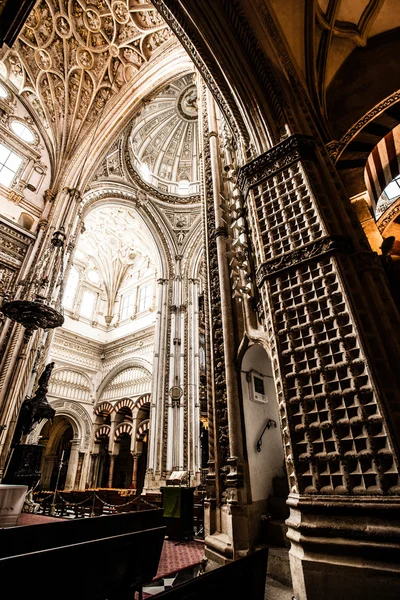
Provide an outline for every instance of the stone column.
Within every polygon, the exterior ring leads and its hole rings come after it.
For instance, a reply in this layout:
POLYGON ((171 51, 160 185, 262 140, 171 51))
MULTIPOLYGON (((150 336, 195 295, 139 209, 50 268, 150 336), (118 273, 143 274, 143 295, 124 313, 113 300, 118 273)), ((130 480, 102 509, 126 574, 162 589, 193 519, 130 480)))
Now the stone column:
POLYGON ((163 468, 163 462, 165 434, 164 429, 165 397, 165 384, 166 368, 168 359, 167 352, 167 326, 168 304, 168 294, 169 280, 161 278, 157 280, 157 291, 156 296, 157 312, 155 330, 155 334, 152 387, 150 417, 149 451, 148 462, 148 469, 146 473, 145 484, 145 489, 151 490, 160 487, 163 468))
POLYGON ((64 489, 69 490, 74 489, 75 482, 77 469, 79 460, 79 449, 81 441, 80 439, 73 439, 71 442, 71 449, 69 458, 68 467, 64 489))
POLYGON ((49 455, 45 456, 42 473, 41 480, 41 487, 45 490, 49 489, 51 478, 52 472, 58 455, 49 455))
POLYGON ((349 202, 340 196, 316 149, 313 138, 294 135, 240 169, 238 184, 246 199, 249 229, 251 233, 261 314, 270 337, 290 491, 289 502, 288 536, 291 541, 290 558, 295 597, 299 600, 347 598, 357 586, 357 597, 367 599, 378 598, 384 588, 385 600, 400 597, 400 570, 398 556, 400 545, 400 529, 396 515, 400 507, 397 444, 399 407, 398 390, 399 369, 393 370, 388 365, 399 364, 398 336, 385 339, 388 322, 397 332, 399 316, 391 302, 376 255, 369 251, 349 202))
POLYGON ((132 487, 136 492, 137 488, 137 483, 138 465, 138 461, 141 454, 136 452, 132 452, 133 461, 132 478, 132 487))
POLYGON ((88 483, 90 487, 95 487, 97 482, 96 481, 96 473, 98 465, 99 455, 99 447, 95 445, 92 452, 90 456, 90 465, 89 472, 88 483), (97 449, 97 452, 94 451, 97 449))
POLYGON ((108 480, 108 487, 111 488, 113 487, 113 478, 114 472, 115 460, 117 455, 115 454, 111 454, 110 459, 109 475, 108 480))

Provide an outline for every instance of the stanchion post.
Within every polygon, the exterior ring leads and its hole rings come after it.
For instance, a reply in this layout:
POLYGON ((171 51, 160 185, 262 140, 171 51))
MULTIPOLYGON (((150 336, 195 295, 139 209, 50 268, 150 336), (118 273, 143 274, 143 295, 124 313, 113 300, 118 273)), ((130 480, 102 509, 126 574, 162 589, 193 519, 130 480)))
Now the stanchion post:
POLYGON ((54 515, 56 510, 56 506, 55 502, 58 489, 59 480, 62 467, 63 467, 64 463, 63 461, 65 453, 65 450, 63 450, 61 458, 59 465, 58 471, 55 488, 53 495, 53 498, 52 503, 50 509, 50 515, 52 516, 54 515))

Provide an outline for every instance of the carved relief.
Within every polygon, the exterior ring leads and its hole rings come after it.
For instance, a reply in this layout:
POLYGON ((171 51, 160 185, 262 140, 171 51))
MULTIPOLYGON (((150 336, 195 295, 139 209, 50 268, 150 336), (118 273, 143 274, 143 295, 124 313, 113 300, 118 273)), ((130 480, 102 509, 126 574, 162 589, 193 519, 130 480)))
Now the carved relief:
MULTIPOLYGON (((398 474, 390 438, 353 317, 344 290, 335 254, 339 251, 352 251, 345 238, 335 239, 325 236, 325 229, 306 175, 307 163, 301 163, 301 140, 290 140, 241 169, 241 186, 248 191, 247 202, 260 290, 273 352, 273 362, 290 488, 292 492, 306 494, 338 494, 369 495, 398 493, 398 474)), ((354 254, 354 261, 360 263, 360 254, 354 254)))
POLYGON ((149 61, 154 52, 171 37, 171 32, 151 5, 144 5, 138 2, 132 2, 128 5, 121 1, 112 3, 101 1, 93 3, 82 0, 40 0, 32 12, 20 34, 14 52, 8 53, 5 60, 16 84, 21 88, 23 82, 33 91, 26 94, 34 110, 38 112, 40 118, 50 125, 54 142, 60 152, 59 161, 69 158, 100 113, 107 101, 149 61))

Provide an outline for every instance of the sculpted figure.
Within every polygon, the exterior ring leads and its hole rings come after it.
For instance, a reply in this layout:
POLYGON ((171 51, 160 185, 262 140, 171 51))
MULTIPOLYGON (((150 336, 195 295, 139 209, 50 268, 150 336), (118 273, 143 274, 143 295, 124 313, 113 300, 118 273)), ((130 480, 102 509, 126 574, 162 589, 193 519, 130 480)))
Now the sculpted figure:
POLYGON ((22 404, 15 432, 13 441, 15 445, 19 443, 22 436, 29 434, 32 430, 35 424, 45 418, 53 420, 55 414, 55 410, 49 404, 46 396, 48 388, 48 383, 54 366, 54 362, 47 364, 38 382, 38 386, 33 397, 27 397, 22 404))

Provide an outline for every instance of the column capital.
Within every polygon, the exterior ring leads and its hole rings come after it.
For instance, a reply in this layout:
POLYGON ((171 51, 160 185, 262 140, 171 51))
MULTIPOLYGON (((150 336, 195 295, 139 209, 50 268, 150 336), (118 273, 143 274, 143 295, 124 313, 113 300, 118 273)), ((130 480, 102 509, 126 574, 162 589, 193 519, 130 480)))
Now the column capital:
POLYGON ((295 134, 284 140, 266 152, 240 168, 238 176, 237 185, 245 197, 250 189, 268 177, 271 177, 284 168, 297 161, 302 159, 309 160, 315 160, 315 149, 316 143, 313 137, 297 134, 295 134))

